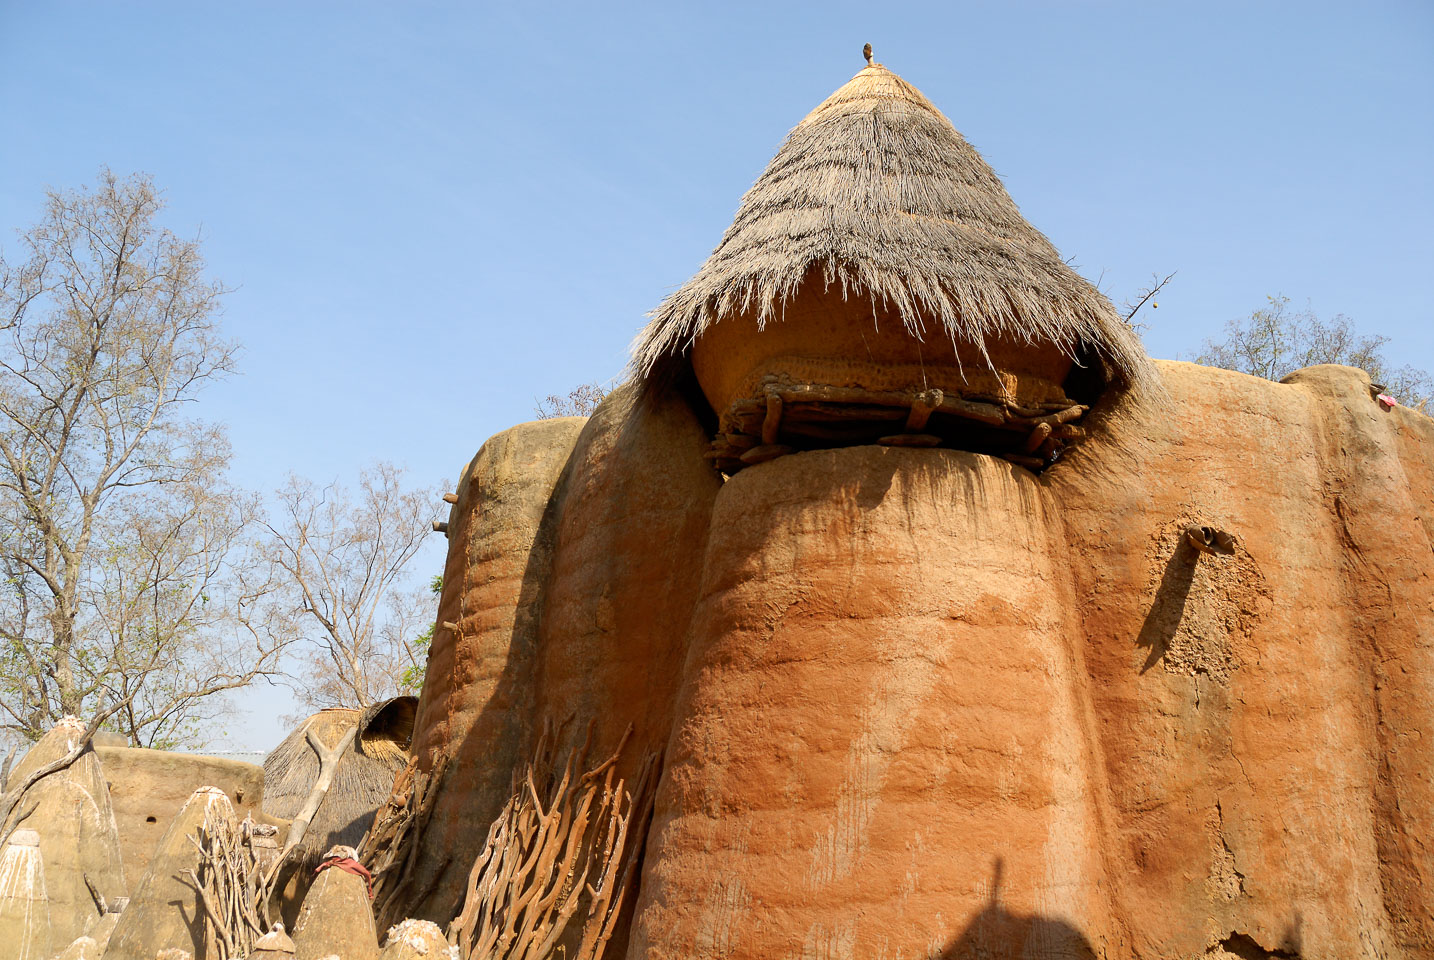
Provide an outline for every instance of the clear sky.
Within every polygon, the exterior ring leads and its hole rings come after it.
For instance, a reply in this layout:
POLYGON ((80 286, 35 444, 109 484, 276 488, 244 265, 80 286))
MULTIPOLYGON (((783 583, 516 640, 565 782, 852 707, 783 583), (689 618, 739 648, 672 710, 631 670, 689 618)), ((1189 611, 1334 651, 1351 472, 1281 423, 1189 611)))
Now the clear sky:
MULTIPOLYGON (((679 3, 93 3, 0 1, 0 245, 38 217, 44 189, 92 182, 99 167, 151 173, 168 195, 167 224, 181 234, 201 230, 212 275, 237 288, 227 301, 226 330, 245 344, 240 376, 208 391, 201 412, 230 426, 238 482, 272 490, 290 470, 319 479, 348 478, 376 457, 406 464, 415 480, 453 479, 488 435, 532 416, 535 399, 586 381, 619 379, 643 315, 698 268, 788 129, 862 66, 861 44, 923 91, 991 163, 1028 219, 1119 304, 1157 273, 1180 272, 1147 320, 1146 345, 1155 356, 1193 355, 1203 339, 1278 293, 1392 338, 1396 361, 1434 369, 1434 8, 1428 0, 1344 2, 679 3)), ((282 696, 247 695, 227 744, 265 750, 278 741, 282 696)), ((435 536, 423 574, 441 565, 442 538, 435 536)))

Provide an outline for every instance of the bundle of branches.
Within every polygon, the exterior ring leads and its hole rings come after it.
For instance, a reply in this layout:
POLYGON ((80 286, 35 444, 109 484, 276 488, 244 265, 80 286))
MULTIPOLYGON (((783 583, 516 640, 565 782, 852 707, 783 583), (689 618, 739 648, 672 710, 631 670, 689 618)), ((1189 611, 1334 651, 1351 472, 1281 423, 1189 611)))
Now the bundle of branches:
POLYGON ((430 773, 420 772, 416 756, 397 774, 390 797, 378 811, 371 827, 360 843, 358 858, 371 873, 375 919, 379 929, 386 929, 404 918, 404 911, 410 901, 407 895, 420 849, 422 835, 434 808, 433 799, 447 767, 447 758, 442 758, 430 773))
POLYGON ((582 749, 571 752, 558 777, 550 752, 550 731, 545 729, 532 762, 491 830, 469 876, 463 908, 448 930, 449 942, 457 945, 462 960, 546 960, 562 940, 572 960, 600 960, 635 879, 657 778, 658 755, 647 754, 633 789, 615 777, 616 763, 633 729, 629 728, 613 755, 582 775, 591 739, 591 726, 582 749), (580 928, 565 938, 583 902, 587 908, 580 928))
POLYGON ((219 960, 247 957, 267 926, 267 905, 269 889, 265 881, 265 872, 252 844, 254 824, 248 818, 236 827, 231 818, 211 813, 194 836, 188 837, 200 854, 199 869, 186 871, 190 882, 200 895, 204 907, 207 938, 217 952, 219 960))

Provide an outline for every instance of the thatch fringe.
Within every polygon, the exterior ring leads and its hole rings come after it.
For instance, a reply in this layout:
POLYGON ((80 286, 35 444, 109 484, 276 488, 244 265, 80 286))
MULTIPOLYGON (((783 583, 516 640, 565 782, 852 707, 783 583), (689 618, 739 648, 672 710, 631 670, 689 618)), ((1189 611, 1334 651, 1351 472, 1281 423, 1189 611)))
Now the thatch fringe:
POLYGON ((954 127, 916 88, 879 64, 871 64, 826 100, 793 129, 763 174, 743 198, 731 227, 699 272, 658 307, 634 345, 634 372, 647 388, 673 381, 686 362, 693 343, 710 324, 737 314, 755 315, 759 326, 781 319, 782 309, 809 272, 816 271, 827 286, 836 285, 844 296, 895 308, 908 332, 923 339, 936 335, 973 346, 987 366, 986 339, 1053 344, 1077 362, 1103 362, 1111 378, 1131 386, 1156 382, 1156 375, 1136 335, 1104 296, 1066 265, 1050 242, 1024 219, 997 176, 954 127))

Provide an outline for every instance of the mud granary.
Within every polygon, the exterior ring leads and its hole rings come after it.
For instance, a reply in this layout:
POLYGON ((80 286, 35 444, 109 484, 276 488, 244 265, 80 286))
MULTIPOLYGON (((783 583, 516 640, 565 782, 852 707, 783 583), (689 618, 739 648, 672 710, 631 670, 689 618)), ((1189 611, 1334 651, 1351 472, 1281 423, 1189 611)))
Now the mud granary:
POLYGON ((1151 361, 1112 307, 1023 219, 990 168, 915 87, 873 62, 794 128, 702 270, 657 310, 637 342, 634 378, 588 417, 522 424, 489 439, 463 472, 446 528, 449 544, 437 629, 415 725, 415 765, 390 801, 425 825, 408 831, 395 814, 380 898, 390 912, 448 923, 491 876, 470 868, 502 843, 473 824, 515 822, 525 776, 556 783, 571 751, 618 756, 612 769, 630 787, 657 761, 649 813, 635 800, 640 850, 607 955, 668 958, 1428 956, 1434 949, 1434 696, 1434 420, 1378 401, 1366 374, 1348 367, 1310 367, 1278 383, 1186 363, 1151 361))
MULTIPOLYGON (((452 493, 444 583, 421 697, 308 719, 259 770, 188 763, 225 783, 196 786, 144 751, 93 749, 21 794, 0 860, 0 959, 291 956, 699 960, 986 958, 1412 958, 1434 956, 1434 420, 1386 402, 1361 370, 1321 365, 1273 382, 1190 364, 1150 360, 1127 324, 1022 216, 991 169, 929 101, 868 55, 868 65, 794 128, 700 271, 656 310, 635 346, 633 375, 589 416, 520 424, 484 442, 452 493), (167 778, 164 790, 114 789, 105 777, 129 767, 167 778)), ((26 756, 9 784, 77 745, 82 723, 68 718, 26 756)))

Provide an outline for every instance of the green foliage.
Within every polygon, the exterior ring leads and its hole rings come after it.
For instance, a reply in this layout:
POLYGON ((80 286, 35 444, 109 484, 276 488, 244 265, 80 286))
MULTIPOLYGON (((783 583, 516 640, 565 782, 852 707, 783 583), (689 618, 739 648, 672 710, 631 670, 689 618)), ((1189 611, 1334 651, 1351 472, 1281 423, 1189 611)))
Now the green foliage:
MULTIPOLYGON (((436 624, 430 624, 414 641, 415 652, 423 656, 423 666, 413 663, 403 671, 400 680, 400 692, 417 694, 421 690, 436 624)), ((444 579, 441 574, 431 578, 429 586, 430 591, 435 597, 441 594, 444 579)))

